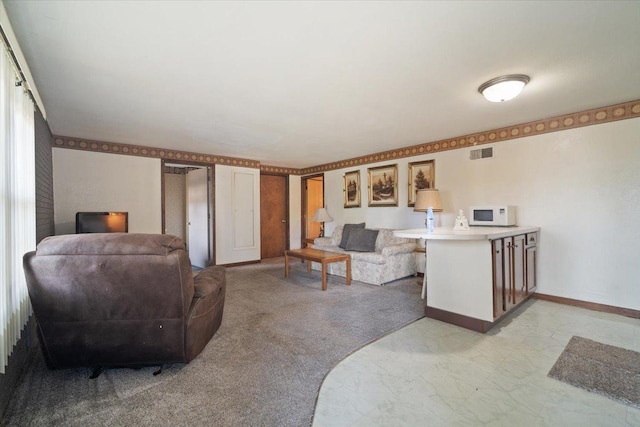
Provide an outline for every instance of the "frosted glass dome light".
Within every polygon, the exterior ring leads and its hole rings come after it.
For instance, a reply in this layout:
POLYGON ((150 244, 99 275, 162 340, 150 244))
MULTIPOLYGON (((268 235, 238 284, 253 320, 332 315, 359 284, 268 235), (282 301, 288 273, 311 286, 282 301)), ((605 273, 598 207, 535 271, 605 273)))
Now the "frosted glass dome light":
POLYGON ((530 80, 528 76, 520 74, 502 76, 492 79, 482 84, 477 90, 488 100, 492 102, 502 102, 510 100, 514 98, 522 91, 524 87, 530 80))

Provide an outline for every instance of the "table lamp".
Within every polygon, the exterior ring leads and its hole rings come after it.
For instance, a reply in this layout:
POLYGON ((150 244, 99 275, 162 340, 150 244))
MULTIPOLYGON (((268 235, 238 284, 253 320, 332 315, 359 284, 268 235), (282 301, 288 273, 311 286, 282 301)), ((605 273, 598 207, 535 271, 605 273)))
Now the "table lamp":
POLYGON ((315 213, 311 219, 311 221, 315 222, 319 222, 321 223, 320 228, 320 233, 319 237, 324 237, 324 223, 333 221, 332 216, 331 218, 326 209, 326 208, 322 207, 317 209, 315 213))
POLYGON ((416 201, 414 207, 414 211, 421 212, 426 212, 426 218, 425 223, 428 233, 432 233, 434 230, 434 217, 433 212, 438 212, 442 211, 442 204, 438 189, 419 189, 416 193, 416 201))

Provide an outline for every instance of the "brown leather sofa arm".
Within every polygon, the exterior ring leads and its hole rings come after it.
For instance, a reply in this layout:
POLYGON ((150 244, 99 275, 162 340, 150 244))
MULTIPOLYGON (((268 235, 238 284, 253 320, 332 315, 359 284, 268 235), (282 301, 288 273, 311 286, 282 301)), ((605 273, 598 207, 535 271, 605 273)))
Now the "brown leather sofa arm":
POLYGON ((222 319, 226 287, 226 271, 224 267, 214 266, 207 268, 199 273, 194 279, 194 295, 192 301, 191 307, 187 316, 186 335, 186 356, 187 362, 191 360, 201 352, 221 325, 222 319))
POLYGON ((226 273, 224 267, 212 266, 214 267, 209 267, 199 272, 194 279, 194 298, 202 298, 213 293, 219 295, 225 292, 225 288, 226 282, 225 278, 226 273))

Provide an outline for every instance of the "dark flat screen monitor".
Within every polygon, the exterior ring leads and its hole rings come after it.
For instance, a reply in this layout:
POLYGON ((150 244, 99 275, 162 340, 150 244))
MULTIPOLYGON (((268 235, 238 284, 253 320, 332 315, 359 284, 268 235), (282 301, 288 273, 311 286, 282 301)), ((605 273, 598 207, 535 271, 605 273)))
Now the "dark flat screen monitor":
POLYGON ((128 212, 76 212, 76 233, 124 233, 128 232, 128 212))

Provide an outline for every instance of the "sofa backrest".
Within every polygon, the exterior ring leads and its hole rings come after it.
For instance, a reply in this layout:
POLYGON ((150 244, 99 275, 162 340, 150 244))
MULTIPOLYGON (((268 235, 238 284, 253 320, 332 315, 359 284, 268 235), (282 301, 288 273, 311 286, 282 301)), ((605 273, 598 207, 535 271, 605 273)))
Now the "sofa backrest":
POLYGON ((35 255, 25 266, 26 274, 34 279, 32 283, 38 283, 38 293, 51 293, 50 298, 38 298, 39 317, 58 316, 70 316, 87 321, 118 317, 122 319, 133 318, 184 317, 193 297, 193 274, 184 243, 176 236, 164 235, 116 233, 109 234, 73 234, 45 238, 38 246, 35 255))
POLYGON ((415 243, 415 239, 406 238, 402 238, 394 236, 393 229, 384 229, 379 229, 378 236, 376 242, 376 252, 380 252, 385 247, 392 245, 396 245, 404 243, 415 243))
POLYGON ((163 353, 164 360, 180 360, 184 358, 185 320, 194 295, 194 279, 188 255, 183 242, 175 236, 161 235, 113 233, 109 234, 80 234, 48 237, 39 244, 36 251, 24 255, 24 266, 30 298, 38 324, 39 333, 46 350, 52 355, 48 363, 56 367, 97 365, 103 358, 116 365, 122 353, 122 360, 132 360, 131 353, 143 360, 153 360, 154 354, 163 353), (118 348, 117 342, 126 343, 131 349, 118 348))
POLYGON ((331 236, 331 245, 334 246, 338 246, 340 243, 342 238, 342 234, 344 226, 343 225, 339 225, 335 227, 333 232, 331 236))
MULTIPOLYGON (((395 245, 405 243, 415 243, 417 239, 403 238, 397 237, 393 235, 393 229, 389 229, 383 228, 380 229, 376 228, 372 228, 375 230, 379 230, 375 245, 375 252, 381 252, 384 247, 391 245, 395 245)), ((335 228, 331 236, 331 245, 338 246, 341 240, 342 236, 343 225, 339 225, 335 227, 335 228)))

